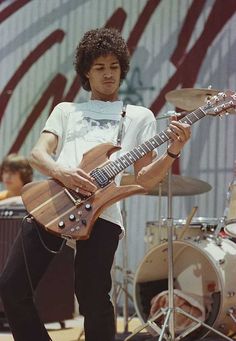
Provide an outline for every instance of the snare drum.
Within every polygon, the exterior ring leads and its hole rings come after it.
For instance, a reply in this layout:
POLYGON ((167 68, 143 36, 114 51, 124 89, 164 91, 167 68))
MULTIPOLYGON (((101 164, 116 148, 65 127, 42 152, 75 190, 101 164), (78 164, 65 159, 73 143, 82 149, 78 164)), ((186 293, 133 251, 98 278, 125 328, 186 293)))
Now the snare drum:
MULTIPOLYGON (((233 318, 229 315, 231 311, 236 311, 236 268, 234 264, 236 257, 236 244, 227 239, 223 239, 217 242, 209 238, 197 242, 192 240, 186 241, 173 241, 174 267, 173 266, 174 281, 174 288, 193 296, 200 298, 206 311, 206 318, 205 323, 226 335, 230 331, 236 332, 235 315, 233 318)), ((138 268, 134 278, 134 300, 135 308, 139 318, 145 323, 149 319, 151 300, 154 296, 168 289, 168 246, 166 242, 151 249, 146 255, 138 268)), ((193 333, 201 336, 207 334, 208 330, 200 327, 193 333)), ((190 339, 195 341, 195 338, 190 339)))
POLYGON ((226 209, 226 218, 224 230, 225 230, 226 234, 230 235, 232 237, 236 238, 236 182, 235 182, 230 185, 228 195, 228 206, 226 209))
MULTIPOLYGON (((183 229, 186 223, 186 219, 179 219, 173 220, 173 239, 177 240, 181 238, 181 240, 187 240, 193 237, 198 237, 198 236, 202 237, 205 235, 213 234, 218 224, 219 220, 216 218, 197 217, 192 219, 191 223, 187 229, 184 232, 183 229)), ((167 219, 163 219, 161 225, 156 221, 147 222, 145 232, 145 241, 147 244, 147 250, 154 246, 158 245, 163 242, 167 241, 168 232, 167 223, 167 219)))

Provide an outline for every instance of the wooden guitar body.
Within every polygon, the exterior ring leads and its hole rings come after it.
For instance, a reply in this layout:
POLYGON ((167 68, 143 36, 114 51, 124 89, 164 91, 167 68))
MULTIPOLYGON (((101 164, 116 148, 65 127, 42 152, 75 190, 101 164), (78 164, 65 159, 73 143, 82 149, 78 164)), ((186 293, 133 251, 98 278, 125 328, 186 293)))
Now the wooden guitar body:
MULTIPOLYGON (((28 212, 33 216, 36 221, 42 225, 45 229, 54 234, 62 237, 76 240, 89 238, 93 224, 99 216, 107 207, 120 200, 137 193, 145 193, 144 188, 138 185, 118 186, 113 180, 105 188, 99 188, 92 196, 85 198, 76 198, 76 192, 74 197, 77 202, 72 201, 70 195, 68 195, 67 190, 62 184, 55 180, 51 179, 42 181, 29 183, 24 186, 22 192, 22 198, 28 212)), ((108 161, 109 156, 120 148, 106 143, 95 147, 84 154, 80 167, 88 173, 97 167, 103 165, 108 161)))

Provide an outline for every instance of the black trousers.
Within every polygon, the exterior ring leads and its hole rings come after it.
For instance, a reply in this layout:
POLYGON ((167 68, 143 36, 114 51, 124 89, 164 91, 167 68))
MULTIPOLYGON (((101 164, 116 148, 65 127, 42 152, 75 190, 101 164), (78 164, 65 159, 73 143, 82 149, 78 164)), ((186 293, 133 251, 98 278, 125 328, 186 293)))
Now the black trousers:
MULTIPOLYGON (((15 241, 6 265, 0 277, 0 292, 11 330, 15 341, 49 341, 50 338, 38 313, 34 301, 33 291, 34 291, 55 255, 46 249, 60 250, 63 240, 47 232, 41 227, 34 222, 25 222, 21 232, 15 241), (27 265, 26 267, 25 258, 27 259, 27 265)), ((80 313, 84 316, 85 338, 86 341, 113 341, 115 336, 115 325, 113 308, 109 294, 112 282, 110 273, 114 257, 115 252, 117 248, 119 239, 120 227, 110 222, 99 218, 94 225, 90 238, 86 240, 77 241, 76 245, 75 268, 75 293, 79 303, 80 313)))

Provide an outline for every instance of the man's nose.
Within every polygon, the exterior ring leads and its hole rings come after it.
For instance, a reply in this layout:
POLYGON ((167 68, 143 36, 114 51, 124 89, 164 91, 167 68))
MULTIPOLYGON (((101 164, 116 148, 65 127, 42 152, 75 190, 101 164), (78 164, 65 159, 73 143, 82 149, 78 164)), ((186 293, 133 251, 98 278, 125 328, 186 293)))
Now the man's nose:
POLYGON ((105 78, 110 78, 112 76, 112 72, 111 69, 106 69, 104 75, 105 78))

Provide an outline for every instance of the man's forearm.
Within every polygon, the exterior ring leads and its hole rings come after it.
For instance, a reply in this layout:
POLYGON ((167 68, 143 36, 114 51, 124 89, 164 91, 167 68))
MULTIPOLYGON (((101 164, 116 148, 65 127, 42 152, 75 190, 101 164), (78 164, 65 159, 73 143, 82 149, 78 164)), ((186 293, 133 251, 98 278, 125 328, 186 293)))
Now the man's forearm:
POLYGON ((161 181, 162 181, 165 176, 172 165, 175 159, 166 154, 163 154, 162 156, 148 165, 142 168, 139 172, 137 176, 137 183, 147 189, 149 189, 156 185, 161 181))
POLYGON ((41 173, 47 176, 57 179, 58 176, 61 168, 59 166, 48 153, 44 152, 37 148, 34 148, 31 153, 29 158, 29 162, 32 167, 37 170, 41 173))

